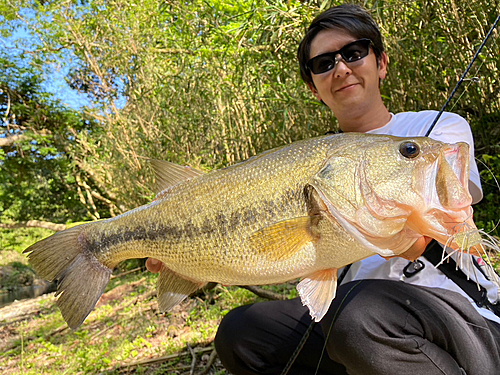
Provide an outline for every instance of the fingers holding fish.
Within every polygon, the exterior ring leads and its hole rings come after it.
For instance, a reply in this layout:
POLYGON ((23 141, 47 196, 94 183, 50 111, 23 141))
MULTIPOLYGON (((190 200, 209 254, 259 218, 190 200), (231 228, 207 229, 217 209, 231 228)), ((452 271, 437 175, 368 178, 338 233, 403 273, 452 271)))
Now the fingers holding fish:
POLYGON ((162 265, 161 261, 157 260, 159 259, 152 258, 148 258, 146 261, 146 266, 147 270, 153 273, 157 273, 160 272, 162 265))

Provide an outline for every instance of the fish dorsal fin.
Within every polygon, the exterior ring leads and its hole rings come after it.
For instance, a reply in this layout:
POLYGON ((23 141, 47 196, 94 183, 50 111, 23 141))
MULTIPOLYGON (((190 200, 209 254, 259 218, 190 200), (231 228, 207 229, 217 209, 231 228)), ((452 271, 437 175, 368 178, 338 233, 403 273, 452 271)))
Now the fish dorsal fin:
POLYGON ((157 281, 157 292, 159 308, 162 313, 168 311, 172 308, 183 301, 189 295, 205 285, 207 283, 199 283, 185 279, 180 276, 169 269, 163 264, 157 281))
POLYGON ((318 271, 303 279, 300 282, 296 287, 300 296, 302 304, 308 307, 311 316, 317 323, 321 320, 327 312, 333 299, 335 298, 337 285, 337 270, 336 268, 318 271))
POLYGON ((311 232, 311 218, 308 216, 304 216, 281 221, 257 231, 251 235, 249 239, 252 246, 255 251, 260 254, 264 254, 269 260, 277 261, 286 260, 298 252, 308 243, 314 240, 314 236, 311 232))
POLYGON ((171 162, 153 159, 150 159, 150 163, 155 173, 156 177, 157 192, 160 192, 164 190, 180 183, 181 182, 197 177, 204 174, 203 172, 188 166, 182 166, 171 162))

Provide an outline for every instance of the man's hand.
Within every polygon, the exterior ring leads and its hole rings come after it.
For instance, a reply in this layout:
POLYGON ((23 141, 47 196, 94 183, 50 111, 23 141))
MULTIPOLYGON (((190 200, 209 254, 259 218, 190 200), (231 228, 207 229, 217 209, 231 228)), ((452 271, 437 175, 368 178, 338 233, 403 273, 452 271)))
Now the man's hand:
POLYGON ((146 267, 150 272, 154 273, 158 273, 160 270, 162 266, 162 262, 156 259, 152 258, 148 258, 146 261, 146 267))
POLYGON ((396 256, 384 257, 386 260, 396 257, 401 257, 408 260, 413 261, 415 260, 422 255, 425 250, 427 246, 432 240, 432 238, 424 236, 418 239, 407 251, 401 254, 396 256))

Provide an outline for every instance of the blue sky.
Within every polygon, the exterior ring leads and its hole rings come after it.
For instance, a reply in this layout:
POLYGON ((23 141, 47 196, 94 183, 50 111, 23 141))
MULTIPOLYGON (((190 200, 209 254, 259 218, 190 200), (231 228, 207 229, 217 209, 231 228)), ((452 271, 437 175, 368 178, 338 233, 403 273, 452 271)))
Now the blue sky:
MULTIPOLYGON (((66 66, 67 62, 72 60, 73 56, 68 56, 63 63, 63 61, 47 64, 44 68, 44 81, 42 85, 43 89, 53 94, 56 99, 60 99, 62 103, 74 109, 78 110, 83 106, 87 106, 91 104, 90 100, 85 95, 70 88, 65 79, 70 67, 66 66)), ((2 37, 0 44, 0 48, 5 50, 6 53, 13 56, 18 56, 22 54, 23 50, 32 51, 39 42, 33 39, 23 27, 18 27, 9 38, 2 37)))
MULTIPOLYGON (((75 90, 70 87, 65 80, 71 68, 77 66, 78 58, 72 54, 71 49, 65 49, 62 57, 51 56, 55 61, 43 63, 42 69, 44 73, 43 77, 44 81, 41 88, 47 92, 53 94, 54 98, 59 100, 64 104, 73 109, 78 110, 85 106, 92 107, 92 102, 86 95, 75 90)), ((11 21, 6 20, 0 14, 0 20, 4 25, 5 29, 13 30, 11 36, 7 37, 3 37, 0 41, 0 49, 3 49, 8 55, 20 57, 24 52, 34 51, 38 48, 43 47, 43 44, 37 36, 32 36, 28 29, 31 25, 31 22, 36 25, 36 17, 35 13, 32 9, 24 8, 19 10, 19 18, 11 21)), ((23 59, 14 59, 17 61, 25 61, 26 65, 30 63, 30 58, 36 58, 37 54, 25 53, 23 59)), ((126 103, 126 97, 119 97, 115 102, 116 108, 123 108, 126 103)), ((118 82, 120 82, 119 77, 116 77, 118 82)))
POLYGON ((84 106, 90 106, 91 102, 85 95, 74 90, 69 87, 64 78, 66 75, 68 69, 59 68, 53 65, 46 74, 46 79, 43 85, 42 85, 44 89, 53 94, 55 98, 59 99, 63 103, 69 107, 77 110, 84 106))
MULTIPOLYGON (((68 50, 66 56, 60 60, 45 65, 43 70, 44 72, 42 88, 48 92, 53 94, 55 99, 59 99, 64 104, 73 109, 78 110, 85 106, 92 107, 92 102, 85 94, 71 88, 68 84, 65 79, 71 67, 77 65, 73 62, 77 58, 68 50)), ((36 49, 35 42, 25 29, 19 28, 8 38, 2 38, 0 42, 0 48, 5 49, 7 53, 15 56, 21 54, 23 49, 30 51, 36 49), (16 47, 16 41, 18 46, 26 46, 21 48, 16 47)), ((115 101, 117 108, 123 108, 126 103, 126 99, 122 97, 115 101)))

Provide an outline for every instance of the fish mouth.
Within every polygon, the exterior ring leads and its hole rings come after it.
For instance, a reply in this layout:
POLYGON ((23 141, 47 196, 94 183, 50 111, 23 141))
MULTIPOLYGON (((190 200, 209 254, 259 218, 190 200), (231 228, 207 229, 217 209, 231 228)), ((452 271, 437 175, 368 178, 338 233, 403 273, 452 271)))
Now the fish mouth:
POLYGON ((436 162, 429 166, 423 174, 431 176, 421 186, 426 208, 427 209, 409 219, 409 223, 418 232, 425 236, 431 237, 443 244, 455 249, 460 247, 456 242, 448 240, 460 232, 477 230, 473 220, 472 198, 468 190, 469 170, 469 147, 465 142, 451 144, 438 151, 436 162))
POLYGON ((465 143, 461 142, 461 143, 450 145, 443 151, 444 157, 446 161, 450 166, 455 175, 459 181, 461 186, 465 190, 464 193, 467 194, 467 197, 463 197, 464 202, 466 202, 469 206, 472 202, 472 198, 469 193, 468 189, 469 171, 470 171, 469 164, 469 146, 465 143))
POLYGON ((473 255, 480 256, 485 252, 481 244, 482 243, 480 234, 473 220, 473 211, 470 207, 470 213, 466 218, 461 220, 458 216, 453 217, 449 216, 449 220, 445 222, 448 224, 443 228, 431 227, 426 231, 424 231, 424 235, 434 239, 448 248, 468 253, 473 255))
POLYGON ((440 210, 452 215, 453 211, 458 213, 471 206, 472 198, 468 190, 469 170, 469 146, 465 143, 457 143, 437 148, 432 153, 435 160, 424 168, 419 175, 416 187, 424 201, 425 207, 424 211, 429 211, 440 210))

